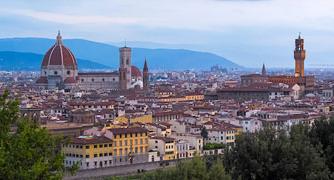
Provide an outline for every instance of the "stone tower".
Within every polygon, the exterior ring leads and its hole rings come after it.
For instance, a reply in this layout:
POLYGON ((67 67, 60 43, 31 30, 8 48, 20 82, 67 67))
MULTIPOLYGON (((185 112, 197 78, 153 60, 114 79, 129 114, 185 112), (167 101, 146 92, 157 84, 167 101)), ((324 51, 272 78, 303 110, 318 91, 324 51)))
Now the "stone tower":
POLYGON ((125 46, 119 49, 120 56, 119 75, 119 88, 122 90, 126 90, 130 88, 131 86, 131 48, 125 46))
POLYGON ((295 40, 295 48, 294 52, 295 66, 295 76, 298 77, 304 77, 304 62, 306 55, 306 51, 304 49, 304 39, 301 38, 300 33, 298 39, 295 40))
POLYGON ((143 69, 143 88, 144 90, 148 90, 149 86, 149 72, 146 58, 145 61, 143 69))
POLYGON ((267 74, 266 67, 265 69, 265 64, 263 64, 262 69, 262 73, 261 74, 262 76, 266 76, 267 74))

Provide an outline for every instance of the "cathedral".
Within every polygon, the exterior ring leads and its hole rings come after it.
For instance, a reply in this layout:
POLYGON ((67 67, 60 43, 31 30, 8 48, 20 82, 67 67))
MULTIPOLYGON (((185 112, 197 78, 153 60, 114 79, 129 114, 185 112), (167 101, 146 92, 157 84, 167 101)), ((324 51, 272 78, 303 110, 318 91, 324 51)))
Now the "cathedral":
POLYGON ((91 90, 96 90, 100 89, 109 90, 126 90, 135 88, 138 89, 148 89, 149 83, 149 75, 147 62, 145 58, 144 68, 142 73, 136 66, 131 65, 131 48, 124 46, 119 49, 119 72, 79 72, 76 59, 73 53, 63 44, 62 37, 58 31, 58 33, 55 44, 48 50, 44 56, 41 67, 40 77, 36 81, 37 86, 43 89, 63 89, 69 91, 74 89, 91 90))

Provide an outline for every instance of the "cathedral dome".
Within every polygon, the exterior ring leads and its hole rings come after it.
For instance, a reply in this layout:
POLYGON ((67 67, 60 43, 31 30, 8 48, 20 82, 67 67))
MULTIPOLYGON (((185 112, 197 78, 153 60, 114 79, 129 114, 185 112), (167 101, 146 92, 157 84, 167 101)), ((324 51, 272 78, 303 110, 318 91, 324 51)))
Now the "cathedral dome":
POLYGON ((137 78, 138 78, 142 77, 142 74, 140 70, 135 66, 131 66, 131 75, 137 78))
POLYGON ((63 45, 62 38, 59 32, 58 33, 57 40, 55 44, 48 50, 43 59, 42 64, 42 68, 47 68, 51 66, 58 66, 56 67, 62 66, 66 69, 70 69, 75 70, 77 69, 77 63, 75 58, 73 54, 67 47, 63 45))

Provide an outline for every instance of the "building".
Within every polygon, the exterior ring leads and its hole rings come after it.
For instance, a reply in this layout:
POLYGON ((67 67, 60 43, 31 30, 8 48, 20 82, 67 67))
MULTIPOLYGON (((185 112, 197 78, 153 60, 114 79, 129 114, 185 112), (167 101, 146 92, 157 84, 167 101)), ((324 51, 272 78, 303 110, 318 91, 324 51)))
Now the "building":
POLYGON ((107 130, 106 136, 112 139, 113 141, 113 147, 114 161, 119 165, 138 163, 143 163, 148 161, 148 130, 144 128, 138 127, 129 127, 127 128, 115 128, 107 130))
POLYGON ((144 72, 143 73, 136 67, 131 65, 131 48, 125 46, 119 49, 120 58, 119 59, 119 72, 79 72, 76 59, 73 53, 63 44, 62 37, 58 31, 56 42, 45 54, 42 62, 40 76, 35 83, 42 89, 63 89, 69 91, 74 89, 95 90, 99 89, 112 90, 126 90, 134 88, 143 88, 143 81, 145 78, 146 87, 147 89, 148 81, 148 66, 145 59, 144 72))
POLYGON ((295 66, 295 74, 294 76, 290 75, 283 75, 267 76, 267 72, 265 66, 266 65, 263 65, 262 70, 262 74, 255 74, 245 75, 241 76, 241 85, 244 86, 249 86, 257 84, 261 84, 270 82, 271 83, 277 84, 281 83, 289 85, 291 87, 297 84, 304 87, 309 89, 314 87, 315 83, 315 77, 313 76, 305 76, 304 63, 305 58, 306 56, 306 52, 304 48, 304 39, 302 39, 300 35, 299 35, 297 39, 295 39, 295 48, 294 52, 295 66))
POLYGON ((173 160, 177 158, 177 152, 176 143, 174 138, 166 137, 151 137, 149 140, 149 146, 150 150, 156 150, 159 152, 160 156, 160 160, 173 160))
POLYGON ((295 40, 295 48, 294 52, 295 66, 295 77, 303 77, 305 76, 304 71, 304 63, 306 55, 306 51, 304 49, 304 39, 301 38, 300 33, 298 39, 295 40))
POLYGON ((145 60, 143 71, 143 88, 144 90, 148 90, 149 88, 149 72, 146 59, 145 60))
POLYGON ((66 159, 64 161, 65 167, 70 167, 78 163, 80 169, 91 169, 98 168, 109 167, 116 163, 113 161, 114 159, 113 153, 112 140, 104 136, 80 136, 75 138, 68 144, 63 146, 62 150, 66 159))

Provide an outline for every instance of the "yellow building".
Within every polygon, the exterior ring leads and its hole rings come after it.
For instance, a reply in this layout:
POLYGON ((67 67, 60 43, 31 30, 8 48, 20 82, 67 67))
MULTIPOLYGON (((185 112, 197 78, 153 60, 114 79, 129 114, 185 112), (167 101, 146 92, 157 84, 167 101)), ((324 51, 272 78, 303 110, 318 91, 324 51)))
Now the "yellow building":
POLYGON ((117 164, 123 164, 134 163, 147 162, 148 160, 148 130, 144 128, 138 127, 129 127, 127 128, 116 128, 107 130, 106 135, 106 136, 111 138, 112 140, 113 138, 113 153, 115 157, 115 160, 117 164))
POLYGON ((122 165, 130 164, 135 163, 143 163, 148 161, 148 138, 147 134, 148 130, 144 128, 138 127, 130 127, 126 128, 115 128, 104 131, 106 132, 101 136, 80 136, 71 140, 69 144, 63 146, 62 151, 65 156, 65 161, 64 163, 67 168, 75 164, 79 165, 80 169, 90 169, 99 168, 122 165))
POLYGON ((160 156, 160 160, 172 160, 177 158, 177 150, 175 140, 174 138, 164 137, 151 137, 149 140, 149 149, 155 151, 153 150, 157 150, 158 151, 160 156))
POLYGON ((63 146, 62 150, 65 156, 65 161, 64 163, 67 168, 75 164, 79 165, 80 169, 87 169, 107 167, 112 166, 114 162, 112 161, 113 157, 113 153, 112 140, 104 136, 97 137, 89 136, 79 136, 79 137, 72 139, 69 144, 63 146))
POLYGON ((198 94, 195 94, 191 95, 186 95, 185 98, 186 101, 199 101, 204 100, 204 95, 198 94))
POLYGON ((141 123, 145 124, 148 123, 152 123, 153 121, 152 115, 150 114, 146 115, 144 115, 128 117, 124 116, 117 117, 115 120, 115 122, 120 123, 126 124, 129 123, 131 124, 136 123, 141 123))

